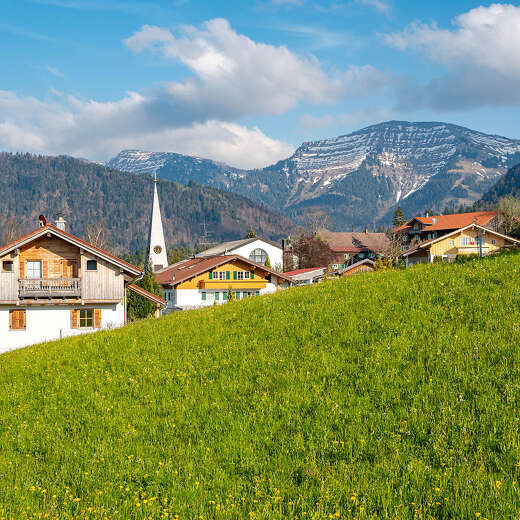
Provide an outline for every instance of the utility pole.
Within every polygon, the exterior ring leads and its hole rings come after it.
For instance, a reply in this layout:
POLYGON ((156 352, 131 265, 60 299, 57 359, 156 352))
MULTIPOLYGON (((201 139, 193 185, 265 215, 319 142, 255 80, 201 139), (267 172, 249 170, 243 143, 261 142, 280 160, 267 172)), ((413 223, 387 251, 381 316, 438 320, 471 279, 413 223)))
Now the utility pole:
POLYGON ((483 255, 483 237, 481 229, 479 227, 478 231, 478 235, 479 251, 479 255, 482 259, 483 255))

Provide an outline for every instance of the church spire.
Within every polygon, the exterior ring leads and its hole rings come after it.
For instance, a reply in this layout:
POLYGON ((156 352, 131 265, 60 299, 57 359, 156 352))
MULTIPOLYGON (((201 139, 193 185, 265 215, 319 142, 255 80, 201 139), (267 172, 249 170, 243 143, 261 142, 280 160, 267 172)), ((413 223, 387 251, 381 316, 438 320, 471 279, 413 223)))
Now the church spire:
POLYGON ((156 172, 154 172, 154 191, 149 236, 149 247, 148 260, 152 266, 152 270, 155 271, 168 266, 165 241, 159 202, 157 187, 157 179, 156 172))

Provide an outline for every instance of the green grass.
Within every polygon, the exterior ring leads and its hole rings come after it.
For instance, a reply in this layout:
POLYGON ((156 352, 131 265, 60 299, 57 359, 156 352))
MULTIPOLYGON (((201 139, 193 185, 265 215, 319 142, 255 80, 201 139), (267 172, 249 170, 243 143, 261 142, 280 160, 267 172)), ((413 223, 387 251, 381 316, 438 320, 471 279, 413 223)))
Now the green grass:
POLYGON ((267 518, 510 519, 520 517, 520 483, 520 254, 509 254, 461 265, 420 266, 406 271, 373 273, 211 308, 138 323, 121 330, 100 333, 20 350, 0 356, 0 518, 176 518, 267 518))

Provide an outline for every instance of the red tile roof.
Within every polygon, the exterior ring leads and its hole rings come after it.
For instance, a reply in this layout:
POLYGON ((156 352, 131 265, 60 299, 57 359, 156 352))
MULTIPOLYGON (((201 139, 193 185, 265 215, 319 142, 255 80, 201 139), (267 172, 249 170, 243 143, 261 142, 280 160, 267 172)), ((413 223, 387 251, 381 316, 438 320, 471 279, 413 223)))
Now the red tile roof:
POLYGON ((226 263, 232 261, 237 260, 261 269, 278 277, 283 278, 292 283, 294 281, 284 274, 273 270, 240 255, 232 254, 234 255, 221 255, 210 257, 197 257, 188 259, 180 262, 158 272, 155 276, 157 283, 164 285, 175 285, 188 279, 208 271, 226 263))
POLYGON ((485 226, 494 218, 498 215, 498 211, 485 211, 481 212, 471 212, 445 215, 441 215, 426 217, 415 217, 406 222, 405 224, 395 229, 394 232, 405 231, 412 227, 410 223, 417 220, 426 225, 423 231, 435 231, 442 230, 459 229, 475 222, 477 224, 481 226, 485 226))
POLYGON ((158 304, 165 306, 167 305, 167 301, 160 297, 134 284, 130 284, 126 287, 130 290, 158 304))
POLYGON ((100 255, 112 260, 124 266, 133 271, 137 271, 141 273, 141 269, 95 246, 77 237, 50 224, 46 224, 45 226, 38 228, 14 241, 5 245, 0 248, 0 255, 10 250, 15 249, 17 245, 25 242, 33 237, 35 238, 46 233, 46 231, 51 231, 57 236, 69 241, 74 241, 83 245, 87 248, 100 254, 100 255))

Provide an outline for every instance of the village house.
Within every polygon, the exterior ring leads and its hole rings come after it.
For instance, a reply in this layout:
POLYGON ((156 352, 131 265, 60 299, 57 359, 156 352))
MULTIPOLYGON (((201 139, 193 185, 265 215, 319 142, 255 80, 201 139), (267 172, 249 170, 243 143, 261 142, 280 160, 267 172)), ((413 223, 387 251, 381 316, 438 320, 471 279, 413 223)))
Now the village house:
POLYGON ((379 256, 384 256, 388 251, 390 247, 390 241, 385 233, 372 233, 367 230, 364 232, 339 232, 323 231, 319 233, 319 237, 326 243, 331 250, 334 256, 330 269, 342 269, 365 259, 375 259, 379 256))
POLYGON ((498 211, 482 211, 443 215, 418 217, 413 217, 401 226, 393 230, 394 235, 400 236, 403 251, 413 248, 420 243, 429 240, 441 237, 456 230, 461 229, 473 223, 488 229, 497 229, 498 211))
POLYGON ((194 257, 180 262, 155 273, 156 280, 164 289, 169 311, 193 309, 227 302, 229 293, 233 294, 233 299, 241 299, 253 296, 271 293, 288 287, 293 283, 292 279, 285 275, 247 258, 236 254, 228 254, 205 257, 194 257))
POLYGON ((307 268, 284 272, 284 275, 289 277, 293 280, 296 285, 310 285, 317 282, 322 279, 322 278, 327 271, 327 267, 314 267, 312 268, 307 268))
POLYGON ((433 262, 434 258, 440 258, 446 261, 453 261, 459 255, 473 255, 485 256, 503 248, 519 246, 520 241, 474 223, 472 223, 464 227, 438 237, 422 242, 407 250, 403 254, 407 267, 419 263, 424 263, 433 262))
MULTIPOLYGON (((30 233, 0 248, 0 352, 36 343, 100 329, 123 326, 126 322, 126 288, 133 289, 132 283, 143 274, 140 269, 66 232, 64 219, 60 217, 55 225, 47 224, 44 218, 40 216, 40 226, 30 233)), ((167 302, 159 298, 155 303, 159 306, 167 302)), ((145 292, 144 297, 150 297, 149 293, 145 292)))
POLYGON ((266 261, 275 270, 282 271, 283 263, 283 251, 281 245, 269 240, 263 238, 255 237, 235 241, 225 242, 210 248, 197 254, 196 257, 207 257, 223 255, 238 255, 247 258, 259 264, 266 265, 266 261))

